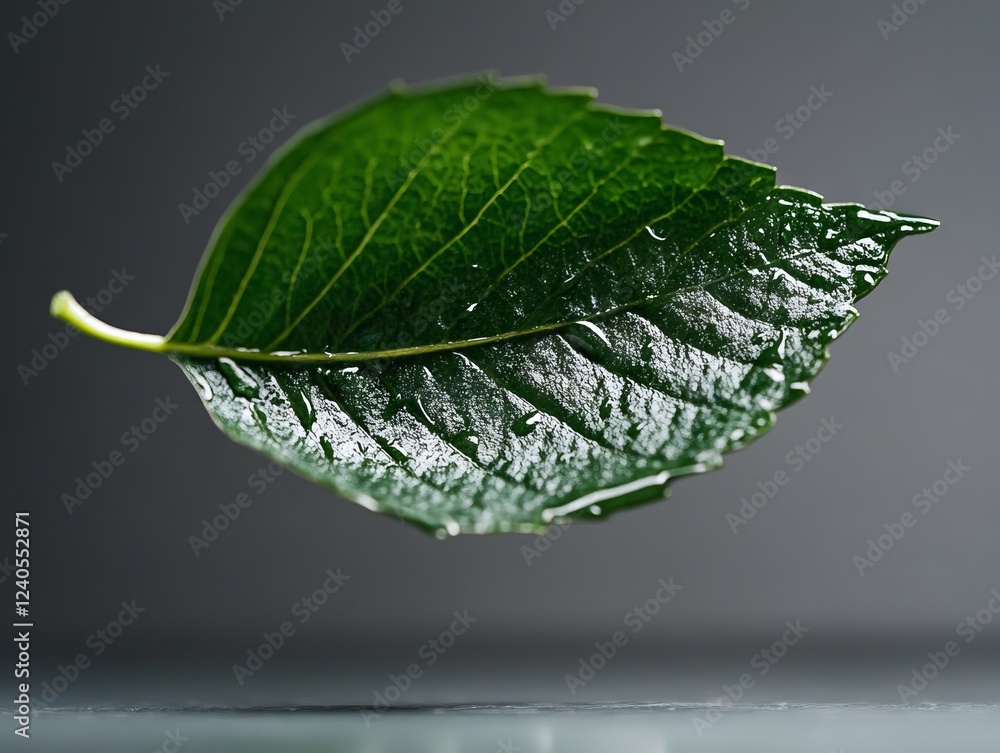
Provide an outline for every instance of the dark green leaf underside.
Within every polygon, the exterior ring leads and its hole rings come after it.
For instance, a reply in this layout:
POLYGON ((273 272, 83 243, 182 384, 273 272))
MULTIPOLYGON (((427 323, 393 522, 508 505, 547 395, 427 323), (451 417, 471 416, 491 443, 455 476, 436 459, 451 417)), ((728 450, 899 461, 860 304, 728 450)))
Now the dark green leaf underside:
POLYGON ((185 312, 168 341, 217 422, 232 436, 370 508, 394 514, 430 529, 450 533, 536 530, 561 517, 604 515, 618 507, 662 496, 671 478, 720 466, 722 456, 771 428, 777 409, 800 397, 827 357, 826 347, 857 316, 852 304, 882 280, 889 251, 902 236, 931 229, 935 223, 851 205, 826 205, 813 193, 775 186, 771 168, 723 156, 721 145, 661 125, 658 116, 598 108, 586 92, 549 92, 534 82, 484 80, 443 90, 393 93, 312 130, 281 154, 220 225, 185 312))

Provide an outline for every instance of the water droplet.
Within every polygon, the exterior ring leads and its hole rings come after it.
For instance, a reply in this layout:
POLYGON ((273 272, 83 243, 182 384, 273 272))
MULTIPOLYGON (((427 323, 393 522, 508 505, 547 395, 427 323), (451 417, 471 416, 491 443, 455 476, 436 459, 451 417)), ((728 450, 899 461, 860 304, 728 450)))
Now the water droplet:
POLYGON ((392 444, 387 443, 382 447, 388 455, 397 463, 404 464, 408 462, 408 456, 392 444))
POLYGON ((514 421, 512 425, 512 431, 518 436, 523 437, 533 432, 537 423, 541 420, 541 416, 538 411, 532 411, 521 416, 514 421))
POLYGON ((893 221, 890 217, 880 214, 874 214, 866 210, 860 210, 857 214, 858 218, 865 219, 886 223, 893 221))
POLYGON ((603 330, 591 322, 582 320, 577 322, 577 324, 586 328, 592 332, 602 340, 606 345, 610 346, 611 344, 603 330))
POLYGON ((196 371, 191 371, 190 374, 202 399, 209 402, 213 397, 213 393, 210 385, 201 373, 196 371))
POLYGON ((876 285, 876 281, 872 274, 871 270, 869 268, 861 267, 854 271, 854 280, 856 284, 876 285))
POLYGON ((622 414, 626 416, 630 415, 630 410, 629 399, 631 391, 631 387, 629 383, 625 381, 618 399, 619 405, 619 409, 622 414))
POLYGON ((322 450, 327 459, 327 460, 333 461, 333 450, 332 446, 330 442, 326 436, 319 436, 319 443, 322 450))
POLYGON ((425 408, 419 397, 413 399, 413 403, 416 409, 415 413, 416 417, 424 422, 428 427, 433 427, 434 423, 425 408))
POLYGON ((397 393, 388 402, 382 411, 382 419, 387 421, 393 419, 405 406, 406 402, 401 394, 397 393))
POLYGON ((450 439, 451 443, 462 453, 471 458, 477 458, 479 450, 479 437, 474 433, 470 431, 465 431, 456 435, 450 439))
POLYGON ((244 398, 251 399, 259 396, 259 385, 252 375, 246 371, 229 358, 220 358, 218 362, 220 371, 235 394, 244 398))
POLYGON ((794 278, 786 271, 784 269, 773 267, 771 270, 771 277, 772 281, 783 280, 787 280, 794 283, 794 278))
POLYGON ((285 393, 289 404, 299 421, 307 432, 310 430, 315 422, 316 416, 314 408, 305 390, 297 389, 286 389, 285 393))
POLYGON ((599 414, 602 420, 607 420, 610 416, 612 411, 611 402, 606 396, 602 401, 599 407, 599 414))
POLYGON ((783 371, 779 368, 763 368, 763 373, 771 379, 776 382, 783 382, 785 377, 783 371))

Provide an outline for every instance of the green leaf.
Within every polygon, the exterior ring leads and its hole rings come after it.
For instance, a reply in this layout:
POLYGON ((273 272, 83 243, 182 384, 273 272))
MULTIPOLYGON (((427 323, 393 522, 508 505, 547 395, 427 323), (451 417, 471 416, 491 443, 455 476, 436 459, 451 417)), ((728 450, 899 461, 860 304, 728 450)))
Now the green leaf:
POLYGON ((548 90, 535 80, 482 79, 435 90, 398 90, 310 128, 281 152, 221 221, 198 273, 185 312, 167 338, 124 332, 94 320, 65 291, 54 298, 52 311, 93 335, 128 346, 171 354, 194 382, 213 417, 225 433, 369 508, 399 516, 439 533, 531 531, 568 517, 595 516, 662 496, 670 479, 720 466, 723 456, 771 428, 775 411, 801 396, 828 356, 826 347, 857 317, 853 304, 884 278, 889 251, 902 236, 932 230, 937 222, 851 205, 825 205, 815 193, 775 185, 771 167, 724 156, 721 144, 661 125, 659 114, 597 107, 589 90, 548 90))

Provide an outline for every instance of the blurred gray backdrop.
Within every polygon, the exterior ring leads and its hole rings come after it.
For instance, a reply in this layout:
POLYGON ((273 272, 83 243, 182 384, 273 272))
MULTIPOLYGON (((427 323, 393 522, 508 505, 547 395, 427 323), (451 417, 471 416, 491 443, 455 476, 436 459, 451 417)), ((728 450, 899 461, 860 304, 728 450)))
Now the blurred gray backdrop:
MULTIPOLYGON (((388 0, 67 3, 9 0, 0 14, 3 101, 0 242, 3 258, 5 489, 0 554, 12 552, 12 511, 32 514, 32 597, 37 681, 53 682, 82 653, 89 664, 51 703, 322 700, 366 703, 415 661, 425 672, 399 702, 511 696, 571 699, 565 679, 670 577, 683 588, 585 688, 590 697, 714 696, 797 619, 810 630, 775 676, 821 660, 848 669, 895 657, 872 694, 897 702, 897 684, 949 639, 961 643, 952 676, 996 656, 998 630, 987 605, 1000 581, 997 349, 1000 285, 980 260, 997 254, 1000 7, 990 2, 845 2, 574 0, 400 0, 399 13, 354 55, 343 51, 388 0), (606 104, 662 110, 668 123, 726 141, 728 152, 775 164, 779 182, 807 187, 835 202, 855 201, 938 218, 938 232, 902 242, 878 291, 860 304, 861 320, 839 341, 809 397, 780 414, 777 428, 712 473, 678 482, 669 500, 551 533, 549 542, 513 535, 438 541, 390 517, 380 517, 286 472, 265 485, 249 477, 267 462, 217 431, 181 371, 168 360, 73 337, 46 312, 51 294, 64 287, 95 301, 104 320, 137 331, 164 333, 176 319, 211 231, 222 212, 264 161, 259 157, 187 223, 177 209, 282 108, 296 117, 262 152, 265 157, 302 125, 381 91, 392 79, 420 82, 489 69, 508 75, 545 73, 553 85, 594 85, 606 104), (116 449, 126 461, 71 513, 62 497, 116 449), (189 540, 243 491, 254 501, 197 556, 189 540), (232 671, 286 620, 296 632, 241 685, 232 671), (294 604, 323 585, 328 567, 350 578, 305 624, 293 615, 294 604), (429 667, 420 650, 453 623, 455 609, 477 621, 429 667), (917 522, 862 574, 857 560, 909 510, 917 522), (70 172, 52 166, 105 117, 114 127, 70 172), (740 505, 781 469, 791 478, 752 518, 740 505), (159 398, 179 406, 143 440, 123 444, 122 435, 152 416, 159 398), (122 601, 145 610, 114 638, 122 601), (970 467, 956 483, 941 485, 950 460, 970 467), (813 442, 825 419, 843 427, 826 443, 813 442), (927 337, 920 328, 942 308, 948 320, 927 337), (955 633, 967 617, 977 623, 969 644, 955 633), (119 99, 146 79, 141 102, 119 99), (939 502, 913 502, 926 486, 939 502), (801 444, 809 461, 788 460, 801 444)), ((997 697, 988 682, 984 689, 955 688, 953 696, 997 697)), ((4 599, 13 599, 12 576, 4 567, 4 599)))

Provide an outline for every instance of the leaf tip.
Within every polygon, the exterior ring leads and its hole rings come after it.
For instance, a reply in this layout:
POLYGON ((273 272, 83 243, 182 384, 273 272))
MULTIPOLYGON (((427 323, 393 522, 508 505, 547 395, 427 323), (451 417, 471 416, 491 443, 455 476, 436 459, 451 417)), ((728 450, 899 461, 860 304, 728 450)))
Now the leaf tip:
POLYGON ((896 222, 901 223, 903 231, 908 234, 919 234, 933 231, 941 225, 940 221, 930 218, 900 214, 884 210, 883 209, 882 214, 889 216, 896 222))

